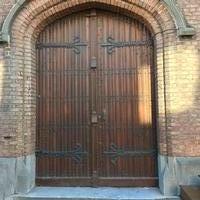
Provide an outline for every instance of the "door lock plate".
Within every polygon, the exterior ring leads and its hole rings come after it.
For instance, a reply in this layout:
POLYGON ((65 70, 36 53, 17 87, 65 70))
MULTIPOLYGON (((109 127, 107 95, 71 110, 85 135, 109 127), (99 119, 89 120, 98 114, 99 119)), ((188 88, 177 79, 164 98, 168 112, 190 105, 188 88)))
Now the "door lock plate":
POLYGON ((96 57, 92 57, 91 62, 91 66, 90 64, 91 69, 96 69, 97 67, 97 61, 96 57))
POLYGON ((92 114, 91 119, 91 123, 95 124, 98 123, 98 116, 96 111, 93 111, 92 114))

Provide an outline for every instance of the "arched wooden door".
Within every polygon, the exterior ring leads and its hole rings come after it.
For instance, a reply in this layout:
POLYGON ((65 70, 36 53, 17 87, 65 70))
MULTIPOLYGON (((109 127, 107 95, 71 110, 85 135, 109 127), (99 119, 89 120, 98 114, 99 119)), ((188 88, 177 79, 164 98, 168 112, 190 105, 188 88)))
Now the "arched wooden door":
POLYGON ((37 127, 36 150, 37 164, 37 185, 68 186, 157 186, 156 141, 153 84, 153 53, 151 35, 145 25, 137 20, 120 15, 97 10, 89 10, 68 16, 49 25, 40 35, 36 46, 37 50, 37 127))

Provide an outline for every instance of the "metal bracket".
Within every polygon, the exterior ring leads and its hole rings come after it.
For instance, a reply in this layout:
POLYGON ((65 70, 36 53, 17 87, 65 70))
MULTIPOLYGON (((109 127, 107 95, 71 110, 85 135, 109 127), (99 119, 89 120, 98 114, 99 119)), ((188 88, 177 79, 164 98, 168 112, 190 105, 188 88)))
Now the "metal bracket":
POLYGON ((79 37, 78 36, 74 38, 74 41, 70 43, 71 42, 67 43, 48 43, 42 44, 44 43, 38 43, 36 44, 36 48, 40 49, 45 48, 62 48, 73 49, 74 53, 79 54, 80 54, 81 50, 80 46, 81 47, 83 47, 87 46, 87 44, 83 42, 81 42, 79 37))
POLYGON ((115 50, 115 48, 131 47, 134 46, 142 46, 146 45, 151 46, 153 42, 151 41, 153 40, 139 41, 115 41, 110 35, 107 39, 107 42, 102 44, 101 43, 101 47, 103 47, 107 48, 107 50, 108 54, 112 54, 115 50))
POLYGON ((36 156, 39 157, 45 156, 56 157, 70 157, 78 163, 82 161, 83 157, 87 155, 88 154, 87 152, 82 150, 82 146, 79 144, 77 144, 73 150, 65 151, 54 151, 40 150, 36 151, 36 156))
POLYGON ((156 154, 156 150, 152 149, 153 150, 125 150, 121 148, 119 148, 116 144, 112 143, 111 142, 109 150, 105 151, 104 150, 104 154, 110 157, 111 157, 111 162, 115 165, 119 157, 130 156, 135 156, 135 157, 147 155, 154 155, 156 154))

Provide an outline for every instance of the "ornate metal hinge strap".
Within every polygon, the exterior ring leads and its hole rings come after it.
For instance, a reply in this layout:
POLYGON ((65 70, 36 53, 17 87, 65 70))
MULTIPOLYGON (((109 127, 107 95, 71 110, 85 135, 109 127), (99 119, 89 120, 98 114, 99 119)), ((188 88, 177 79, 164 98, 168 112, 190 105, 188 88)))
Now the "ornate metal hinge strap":
POLYGON ((118 159, 118 158, 126 156, 131 156, 135 157, 147 155, 156 155, 156 150, 133 150, 135 151, 129 150, 125 150, 121 148, 120 148, 115 144, 113 143, 112 142, 108 151, 104 151, 104 154, 110 157, 111 157, 111 162, 115 165, 118 159))
POLYGON ((112 54, 115 50, 115 48, 131 47, 134 46, 142 46, 146 45, 151 46, 152 44, 152 40, 136 41, 122 41, 118 42, 113 39, 112 37, 108 37, 107 40, 107 42, 102 44, 101 43, 101 47, 103 47, 107 48, 107 50, 108 54, 112 54))
POLYGON ((52 151, 40 150, 36 151, 36 156, 40 157, 44 156, 57 157, 70 157, 78 163, 82 161, 84 156, 85 157, 88 153, 87 152, 82 150, 82 146, 79 144, 77 144, 73 150, 65 151, 52 151))
POLYGON ((87 44, 83 42, 82 43, 79 37, 75 37, 73 42, 69 43, 48 43, 42 44, 44 43, 38 43, 36 44, 36 48, 40 49, 45 48, 62 48, 73 49, 74 53, 79 54, 80 54, 81 50, 81 47, 83 47, 87 46, 87 44))

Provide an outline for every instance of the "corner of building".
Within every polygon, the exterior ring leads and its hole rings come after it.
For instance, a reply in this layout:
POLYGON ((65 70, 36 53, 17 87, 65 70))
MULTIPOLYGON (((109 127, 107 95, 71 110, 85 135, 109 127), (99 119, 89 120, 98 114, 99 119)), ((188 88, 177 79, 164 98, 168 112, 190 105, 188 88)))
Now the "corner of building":
POLYGON ((35 185, 35 155, 29 155, 25 156, 16 158, 0 158, 0 199, 4 200, 5 199, 9 199, 11 195, 19 193, 26 193, 30 191, 35 185))
POLYGON ((200 175, 200 157, 171 157, 160 155, 158 157, 159 177, 159 185, 161 192, 165 195, 176 195, 174 196, 180 195, 180 186, 183 185, 200 185, 200 178, 197 176, 200 175))

